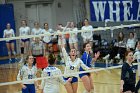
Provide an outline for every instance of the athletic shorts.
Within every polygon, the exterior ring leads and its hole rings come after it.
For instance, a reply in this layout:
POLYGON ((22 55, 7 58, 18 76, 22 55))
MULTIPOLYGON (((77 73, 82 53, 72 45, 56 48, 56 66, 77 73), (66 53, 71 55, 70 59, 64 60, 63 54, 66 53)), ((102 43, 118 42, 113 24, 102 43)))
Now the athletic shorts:
POLYGON ((27 87, 24 89, 22 87, 22 93, 36 93, 35 90, 35 85, 33 84, 23 84, 27 87))
MULTIPOLYGON (((93 42, 93 38, 87 40, 90 41, 88 42, 93 42)), ((83 39, 83 42, 87 42, 88 41, 85 39, 83 39)))
MULTIPOLYGON (((78 78, 76 77, 72 77, 72 78, 71 84, 72 83, 78 82, 78 78)), ((71 78, 71 77, 66 78, 64 76, 64 80, 69 80, 67 79, 71 78)))
POLYGON ((52 44, 53 42, 52 41, 48 42, 43 41, 43 43, 48 44, 52 44))
POLYGON ((123 92, 129 91, 134 92, 135 92, 135 84, 133 85, 124 84, 123 87, 123 92))
POLYGON ((29 38, 27 39, 21 39, 22 42, 26 42, 31 40, 29 38))
POLYGON ((84 76, 90 76, 90 73, 83 73, 78 75, 80 76, 78 77, 82 78, 84 76))
POLYGON ((69 42, 70 44, 73 43, 77 43, 78 42, 77 38, 69 38, 69 42))
POLYGON ((7 41, 5 42, 7 43, 14 43, 15 40, 9 40, 7 41))

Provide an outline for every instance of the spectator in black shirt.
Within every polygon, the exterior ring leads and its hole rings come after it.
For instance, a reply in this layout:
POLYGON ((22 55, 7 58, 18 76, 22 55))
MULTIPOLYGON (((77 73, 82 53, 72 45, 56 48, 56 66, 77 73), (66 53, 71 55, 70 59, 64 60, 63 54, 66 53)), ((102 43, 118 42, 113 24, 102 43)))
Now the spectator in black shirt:
POLYGON ((134 58, 133 57, 133 52, 131 51, 127 51, 125 55, 126 59, 126 63, 125 61, 122 67, 121 74, 121 82, 120 89, 120 93, 134 93, 135 89, 136 77, 136 70, 133 65, 132 63, 134 58))

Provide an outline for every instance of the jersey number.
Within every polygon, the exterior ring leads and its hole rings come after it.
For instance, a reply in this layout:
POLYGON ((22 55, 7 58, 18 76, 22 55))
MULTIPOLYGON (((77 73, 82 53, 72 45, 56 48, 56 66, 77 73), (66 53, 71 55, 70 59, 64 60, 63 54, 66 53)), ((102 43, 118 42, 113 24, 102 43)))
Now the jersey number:
POLYGON ((47 72, 48 76, 50 76, 52 74, 49 72, 47 72))
POLYGON ((74 70, 74 66, 70 66, 70 69, 73 70, 74 70))
POLYGON ((32 79, 33 77, 33 75, 28 75, 28 79, 32 79))

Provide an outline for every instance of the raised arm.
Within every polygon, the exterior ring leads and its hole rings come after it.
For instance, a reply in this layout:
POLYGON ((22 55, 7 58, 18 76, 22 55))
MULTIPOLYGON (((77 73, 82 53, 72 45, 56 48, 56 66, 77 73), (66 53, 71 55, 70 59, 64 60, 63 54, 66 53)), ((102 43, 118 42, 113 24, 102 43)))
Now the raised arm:
MULTIPOLYGON (((41 93, 43 93, 43 91, 45 84, 45 80, 44 78, 41 82, 41 87, 40 85, 41 89, 41 93)), ((41 77, 45 77, 45 72, 44 69, 41 75, 41 77)))
POLYGON ((67 62, 69 56, 68 55, 64 46, 62 38, 61 39, 61 44, 62 54, 65 62, 67 62))

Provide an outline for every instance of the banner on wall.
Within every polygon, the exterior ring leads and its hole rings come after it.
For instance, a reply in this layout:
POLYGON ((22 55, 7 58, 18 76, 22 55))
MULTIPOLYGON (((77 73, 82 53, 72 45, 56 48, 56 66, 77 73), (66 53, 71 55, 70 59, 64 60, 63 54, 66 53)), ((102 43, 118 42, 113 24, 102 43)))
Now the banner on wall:
POLYGON ((90 11, 91 21, 103 21, 107 19, 109 19, 111 21, 133 21, 135 20, 140 21, 140 0, 90 0, 90 11))
MULTIPOLYGON (((13 4, 0 4, 0 38, 3 38, 3 33, 5 28, 6 30, 6 24, 9 23, 11 24, 11 28, 14 29, 15 33, 16 33, 15 29, 15 25, 14 12, 14 8, 13 4)), ((8 54, 8 52, 6 46, 5 41, 1 41, 3 42, 0 42, 0 56, 7 56, 8 54)), ((15 51, 16 49, 16 44, 15 46, 15 51)), ((3 61, 2 59, 0 62, 0 64, 2 60, 3 61)))

